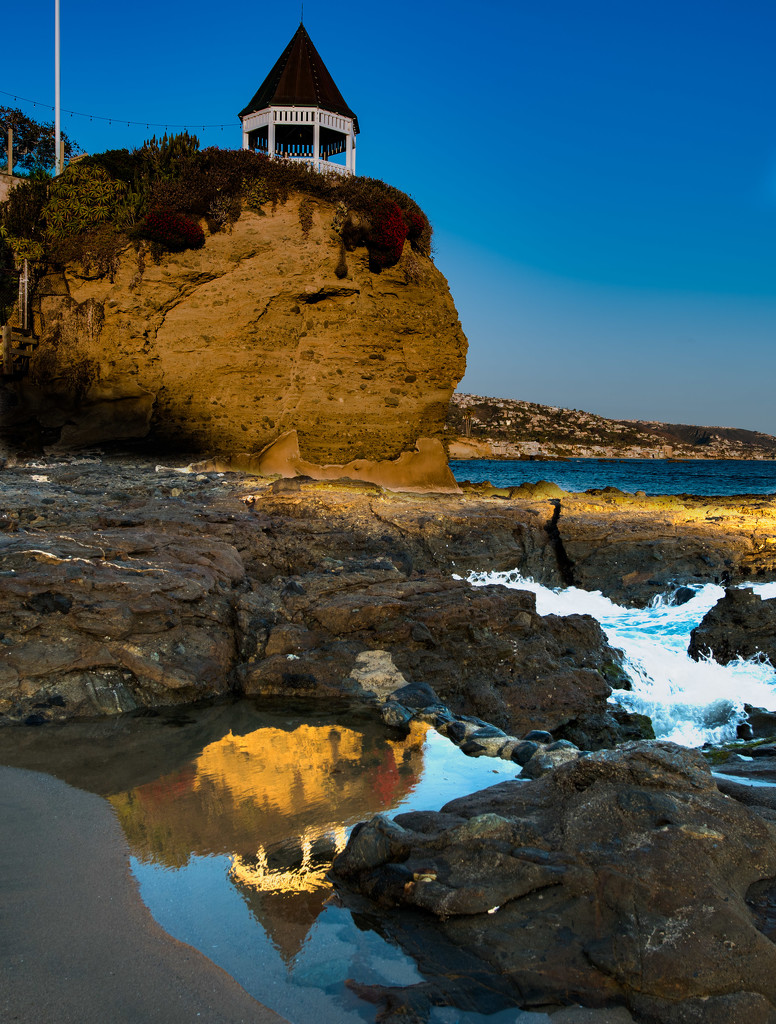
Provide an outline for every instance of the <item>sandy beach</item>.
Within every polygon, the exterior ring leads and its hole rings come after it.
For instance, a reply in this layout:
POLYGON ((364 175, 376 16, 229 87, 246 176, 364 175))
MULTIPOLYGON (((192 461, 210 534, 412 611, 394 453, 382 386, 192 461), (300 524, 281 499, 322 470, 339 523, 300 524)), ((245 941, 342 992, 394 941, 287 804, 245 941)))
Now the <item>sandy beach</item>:
POLYGON ((9 1024, 140 1024, 188 1024, 197 1020, 214 1024, 284 1024, 285 1019, 254 1000, 235 981, 196 950, 171 938, 156 924, 142 902, 128 867, 128 847, 111 809, 103 799, 36 772, 0 766, 0 1019, 9 1024))

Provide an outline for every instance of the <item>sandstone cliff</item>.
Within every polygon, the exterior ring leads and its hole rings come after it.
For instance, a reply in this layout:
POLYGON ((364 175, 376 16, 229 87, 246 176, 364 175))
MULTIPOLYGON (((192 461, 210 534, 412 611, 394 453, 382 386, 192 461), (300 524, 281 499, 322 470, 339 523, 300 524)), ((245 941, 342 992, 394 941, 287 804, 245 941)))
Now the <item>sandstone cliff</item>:
POLYGON ((288 429, 297 429, 303 458, 342 463, 355 458, 392 458, 414 446, 418 436, 441 437, 450 396, 465 367, 466 342, 445 280, 429 259, 406 246, 397 266, 372 274, 365 248, 346 253, 332 225, 337 211, 327 200, 312 200, 312 225, 300 213, 300 195, 295 194, 264 216, 246 209, 230 231, 209 236, 203 249, 166 255, 156 264, 147 251, 130 246, 120 253, 111 277, 73 263, 41 280, 37 289, 41 342, 21 391, 24 409, 42 424, 45 439, 66 445, 145 435, 205 453, 257 451, 288 429))

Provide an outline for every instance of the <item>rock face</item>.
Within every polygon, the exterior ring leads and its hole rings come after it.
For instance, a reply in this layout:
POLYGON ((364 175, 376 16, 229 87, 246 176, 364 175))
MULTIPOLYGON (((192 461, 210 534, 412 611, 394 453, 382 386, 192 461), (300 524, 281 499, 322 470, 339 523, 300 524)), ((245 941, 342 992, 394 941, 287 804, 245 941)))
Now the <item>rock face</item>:
POLYGON ((377 275, 370 272, 365 248, 347 254, 347 277, 336 276, 341 241, 332 229, 335 207, 316 200, 312 226, 306 234, 300 224, 299 195, 293 195, 265 217, 246 210, 230 233, 211 235, 202 250, 165 255, 160 264, 130 247, 121 254, 110 278, 73 264, 41 281, 37 290, 42 339, 23 387, 24 412, 35 414, 45 437, 67 446, 148 434, 190 450, 210 453, 258 451, 288 429, 297 429, 303 458, 319 462, 345 462, 357 458, 393 458, 414 447, 417 437, 441 437, 450 396, 465 368, 466 342, 445 280, 430 260, 406 248, 398 265, 377 275))
POLYGON ((776 664, 776 599, 763 600, 749 588, 727 588, 723 598, 709 610, 701 622, 692 632, 688 653, 696 660, 710 656, 723 665, 740 657, 747 659, 759 654, 767 657, 772 664, 776 664))
POLYGON ((2 537, 0 552, 5 579, 2 592, 3 648, 0 657, 0 711, 29 716, 32 722, 44 720, 60 709, 69 716, 119 713, 144 705, 188 703, 223 693, 235 656, 230 595, 233 586, 244 578, 244 568, 232 546, 169 533, 161 539, 141 530, 105 529, 87 533, 75 530, 72 535, 41 539, 32 550, 26 537, 2 537))
POLYGON ((355 830, 346 849, 334 862, 333 876, 347 902, 357 893, 360 912, 379 905, 381 927, 417 957, 427 983, 405 990, 359 990, 375 999, 384 997, 391 1011, 382 1020, 422 1019, 429 1004, 458 1005, 461 994, 490 1003, 528 1008, 579 1003, 591 1007, 625 1004, 639 1022, 726 1024, 741 1020, 769 1024, 776 1020, 776 954, 772 916, 776 901, 776 827, 718 791, 701 755, 668 743, 640 742, 582 757, 531 783, 508 782, 447 804, 439 813, 419 812, 397 816, 394 823, 379 815, 355 830))

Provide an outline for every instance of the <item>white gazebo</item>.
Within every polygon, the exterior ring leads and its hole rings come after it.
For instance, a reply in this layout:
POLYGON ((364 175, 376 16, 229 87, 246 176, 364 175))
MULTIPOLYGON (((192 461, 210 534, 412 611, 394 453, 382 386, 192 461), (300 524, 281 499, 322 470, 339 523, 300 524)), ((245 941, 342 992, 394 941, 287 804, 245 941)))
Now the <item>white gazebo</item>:
POLYGON ((272 157, 305 162, 318 171, 355 175, 356 155, 356 136, 359 132, 357 117, 347 105, 304 27, 301 23, 295 34, 251 101, 239 114, 243 131, 243 147, 272 157), (344 165, 330 158, 343 153, 347 156, 344 165))

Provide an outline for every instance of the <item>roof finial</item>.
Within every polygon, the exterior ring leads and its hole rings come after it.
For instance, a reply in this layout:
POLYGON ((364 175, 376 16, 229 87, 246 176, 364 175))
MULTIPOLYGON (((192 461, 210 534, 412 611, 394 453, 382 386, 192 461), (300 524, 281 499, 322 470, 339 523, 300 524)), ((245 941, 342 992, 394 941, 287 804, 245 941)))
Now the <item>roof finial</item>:
POLYGON ((304 6, 303 2, 301 5, 301 9, 300 24, 303 24, 304 6))

